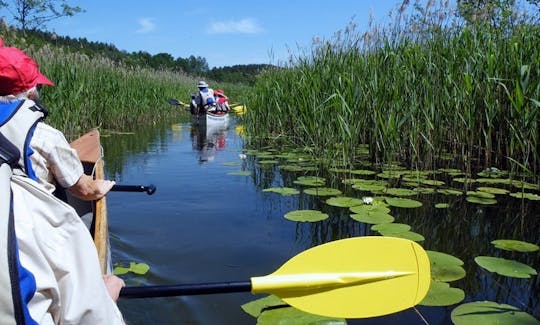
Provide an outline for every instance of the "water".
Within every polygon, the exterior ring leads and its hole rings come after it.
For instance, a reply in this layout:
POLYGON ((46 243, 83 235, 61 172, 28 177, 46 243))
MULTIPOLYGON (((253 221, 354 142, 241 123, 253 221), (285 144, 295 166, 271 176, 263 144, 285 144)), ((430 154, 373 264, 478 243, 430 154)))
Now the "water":
MULTIPOLYGON (((281 174, 277 168, 259 169, 251 158, 239 159, 245 143, 238 134, 234 119, 228 129, 209 137, 186 122, 175 122, 138 130, 132 135, 115 135, 103 138, 107 174, 119 184, 134 185, 156 184, 156 194, 111 192, 108 196, 109 217, 113 262, 145 262, 151 267, 145 276, 123 275, 128 285, 168 285, 182 283, 193 284, 211 282, 246 281, 251 277, 269 274, 298 253, 315 245, 335 239, 376 234, 370 230, 370 226, 351 219, 347 210, 327 206, 319 199, 304 195, 284 197, 273 193, 263 193, 262 188, 273 186, 296 187, 290 182, 291 174, 281 174), (296 223, 284 219, 283 215, 293 209, 320 209, 332 216, 328 220, 314 224, 296 223), (242 169, 252 171, 252 176, 227 175, 242 169)), ((501 254, 489 242, 499 238, 515 238, 539 244, 539 218, 539 202, 523 202, 520 210, 516 212, 516 199, 508 200, 496 207, 478 206, 453 197, 451 209, 433 209, 432 202, 419 209, 392 209, 396 222, 407 223, 426 237, 424 248, 452 254, 464 260, 467 277, 451 284, 467 292, 466 301, 490 300, 513 305, 538 317, 540 289, 538 275, 529 280, 499 277, 482 270, 474 263, 473 256, 501 254)), ((121 300, 119 306, 129 324, 255 324, 256 320, 241 309, 240 305, 265 296, 248 293, 233 293, 183 297, 121 300)), ((450 313, 454 307, 421 307, 384 317, 350 321, 349 324, 424 324, 422 317, 430 324, 451 324, 450 313)), ((539 252, 513 256, 540 270, 539 252)), ((424 195, 421 200, 450 200, 424 195)))

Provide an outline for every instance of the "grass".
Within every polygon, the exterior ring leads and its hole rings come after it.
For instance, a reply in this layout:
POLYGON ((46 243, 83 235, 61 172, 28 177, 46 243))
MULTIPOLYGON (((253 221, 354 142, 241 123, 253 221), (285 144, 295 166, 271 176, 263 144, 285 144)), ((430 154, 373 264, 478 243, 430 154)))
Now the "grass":
POLYGON ((369 144, 371 160, 382 166, 396 160, 404 162, 410 167, 423 169, 436 168, 447 162, 438 158, 451 153, 455 158, 452 163, 469 171, 492 166, 508 167, 516 171, 539 175, 540 41, 539 25, 525 20, 507 22, 504 26, 465 23, 456 16, 447 15, 450 9, 443 5, 437 7, 430 1, 426 6, 410 8, 407 16, 404 7, 393 24, 385 28, 373 27, 369 32, 359 33, 353 22, 329 40, 316 40, 310 53, 297 57, 291 57, 288 68, 269 71, 259 78, 249 99, 249 110, 245 117, 248 134, 270 134, 265 138, 252 138, 252 142, 267 143, 271 140, 302 147, 318 153, 324 165, 351 166, 355 163, 355 152, 365 144, 369 144))

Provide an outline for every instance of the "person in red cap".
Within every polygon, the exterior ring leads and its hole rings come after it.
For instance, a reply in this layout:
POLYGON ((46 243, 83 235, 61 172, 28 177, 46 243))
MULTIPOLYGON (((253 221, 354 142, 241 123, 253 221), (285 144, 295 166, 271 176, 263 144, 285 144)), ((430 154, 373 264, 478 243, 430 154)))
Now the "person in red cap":
MULTIPOLYGON (((61 132, 42 122, 47 110, 39 101, 39 91, 42 85, 55 84, 40 72, 37 63, 17 48, 0 46, 0 136, 8 141, 0 143, 2 158, 9 144, 19 153, 16 164, 10 164, 15 174, 11 179, 12 200, 1 204, 2 208, 13 204, 14 225, 21 265, 32 274, 24 279, 19 277, 20 283, 30 283, 23 300, 28 305, 25 320, 26 324, 124 324, 121 313, 115 303, 124 284, 123 280, 115 276, 102 277, 93 241, 86 227, 73 208, 52 196, 56 184, 66 188, 77 197, 90 200, 104 196, 115 183, 111 181, 96 181, 84 174, 82 165, 75 150, 71 148, 61 132)), ((6 309, 0 303, 0 315, 6 309)))
POLYGON ((224 93, 224 91, 220 89, 216 89, 215 91, 214 89, 214 95, 215 95, 218 106, 218 111, 224 112, 228 112, 230 109, 229 105, 228 104, 228 98, 224 93))
MULTIPOLYGON (((35 152, 31 156, 32 164, 38 179, 47 189, 53 192, 57 185, 69 190, 74 196, 84 200, 95 200, 101 198, 111 189, 115 182, 110 180, 94 180, 91 176, 84 174, 82 165, 75 150, 71 148, 63 133, 44 123, 39 122, 30 143, 30 147, 35 152)), ((43 85, 54 86, 53 82, 40 72, 36 62, 19 49, 12 47, 0 47, 0 95, 6 100, 24 99, 34 101, 38 106, 43 107, 39 100, 39 91, 43 85)))

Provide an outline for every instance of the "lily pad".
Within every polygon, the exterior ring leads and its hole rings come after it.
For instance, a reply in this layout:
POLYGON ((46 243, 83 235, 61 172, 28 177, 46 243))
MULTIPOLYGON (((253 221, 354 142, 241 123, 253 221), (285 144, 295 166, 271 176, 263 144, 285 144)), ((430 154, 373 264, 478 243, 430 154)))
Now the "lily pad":
POLYGON ((427 250, 426 252, 432 265, 447 266, 451 266, 455 265, 460 266, 464 264, 462 260, 452 255, 436 251, 427 250))
POLYGON ((398 196, 410 196, 417 195, 418 193, 410 189, 400 188, 389 188, 382 191, 382 192, 389 195, 398 196))
POLYGON ((113 274, 118 275, 120 275, 125 274, 130 272, 135 274, 142 275, 146 274, 149 270, 150 268, 148 264, 144 263, 140 263, 130 262, 129 266, 128 267, 124 266, 121 264, 116 264, 113 270, 113 274))
POLYGON ((540 195, 539 195, 532 193, 526 193, 519 192, 515 193, 510 193, 509 195, 516 198, 522 199, 526 199, 536 201, 540 200, 540 195))
POLYGON ((473 203, 485 205, 492 205, 497 203, 497 200, 495 199, 488 198, 484 198, 477 196, 467 196, 466 199, 467 202, 473 203))
POLYGON ((438 188, 437 193, 448 195, 462 195, 463 193, 462 191, 454 189, 446 188, 448 189, 439 189, 438 188))
POLYGON ((266 309, 276 307, 284 306, 284 307, 289 305, 284 302, 278 297, 274 295, 270 295, 259 299, 254 300, 242 305, 241 308, 247 313, 252 316, 256 318, 266 309))
POLYGON ((225 166, 238 166, 242 164, 239 162, 225 162, 220 165, 225 166))
POLYGON ((449 283, 435 281, 431 281, 431 284, 428 292, 426 296, 419 304, 425 306, 448 306, 456 304, 460 302, 465 298, 465 294, 463 290, 456 288, 450 287, 449 283))
POLYGON ((265 310, 257 319, 257 325, 274 325, 278 324, 295 325, 315 324, 320 325, 346 325, 347 323, 345 319, 340 319, 316 315, 304 312, 292 307, 280 308, 265 310))
POLYGON ((407 239, 417 242, 424 241, 425 239, 426 238, 422 235, 415 232, 409 231, 405 231, 407 232, 394 233, 388 234, 390 235, 384 235, 383 233, 383 236, 391 237, 395 237, 407 239))
POLYGON ((340 207, 345 207, 349 208, 354 206, 363 205, 364 203, 362 199, 352 197, 340 196, 338 197, 333 197, 326 200, 326 204, 333 206, 340 207))
POLYGON ((468 196, 473 196, 481 198, 490 199, 495 198, 495 195, 491 193, 479 191, 467 191, 466 194, 468 196))
POLYGON ((263 189, 263 192, 271 192, 280 194, 284 196, 296 195, 300 193, 300 191, 294 188, 284 187, 273 187, 275 188, 271 188, 263 189))
POLYGON ((371 213, 367 212, 363 214, 353 214, 352 213, 351 218, 357 221, 371 224, 375 224, 390 223, 394 221, 394 217, 386 213, 371 213))
POLYGON ((477 191, 489 193, 494 194, 508 194, 509 192, 508 190, 500 188, 492 187, 479 187, 478 186, 477 191))
POLYGON ((491 242, 497 248, 509 251, 526 252, 532 252, 537 251, 540 249, 537 245, 530 243, 522 241, 516 240, 512 240, 498 239, 500 240, 495 240, 491 242))
POLYGON ((437 203, 436 205, 435 203, 435 208, 440 209, 444 209, 449 208, 450 205, 447 203, 437 203))
POLYGON ((441 186, 445 185, 445 183, 444 181, 434 180, 427 179, 425 180, 421 180, 420 183, 426 185, 437 186, 441 186))
POLYGON ((280 165, 278 168, 282 170, 293 172, 299 172, 303 171, 303 168, 300 166, 296 165, 292 165, 288 164, 290 165, 280 165))
POLYGON ((379 205, 363 204, 365 205, 360 205, 351 207, 348 209, 352 212, 356 214, 371 213, 389 213, 390 211, 391 210, 387 207, 383 205, 379 205))
POLYGON ((381 233, 382 234, 383 232, 388 234, 393 233, 397 233, 409 231, 411 228, 411 226, 406 224, 398 223, 383 223, 379 224, 376 224, 371 227, 371 230, 377 231, 381 233))
POLYGON ((376 172, 371 170, 351 170, 351 174, 360 175, 372 175, 376 174, 376 172))
POLYGON ((511 324, 534 325, 539 325, 540 322, 531 315, 513 306, 489 301, 477 301, 463 304, 455 308, 451 313, 451 319, 454 325, 467 325, 490 324, 511 324))
POLYGON ((309 186, 324 186, 326 181, 324 178, 315 176, 299 176, 293 183, 295 184, 309 186))
POLYGON ((410 199, 402 198, 386 198, 386 202, 391 206, 403 208, 417 208, 423 205, 422 204, 422 203, 418 201, 410 199))
POLYGON ((313 188, 309 188, 304 190, 304 193, 309 195, 318 196, 332 196, 341 195, 342 193, 340 190, 331 188, 321 187, 317 187, 313 188))
POLYGON ((289 220, 293 221, 302 222, 316 222, 327 219, 329 215, 317 210, 297 210, 286 213, 284 217, 289 220))
POLYGON ((536 270, 527 265, 514 260, 510 260, 502 258, 485 256, 479 256, 474 259, 477 264, 488 271, 496 273, 505 276, 517 278, 529 278, 533 275, 537 274, 536 270))
POLYGON ((466 276, 466 272, 464 268, 460 266, 456 265, 447 265, 431 264, 431 275, 433 280, 443 282, 449 282, 456 281, 465 277, 466 276))

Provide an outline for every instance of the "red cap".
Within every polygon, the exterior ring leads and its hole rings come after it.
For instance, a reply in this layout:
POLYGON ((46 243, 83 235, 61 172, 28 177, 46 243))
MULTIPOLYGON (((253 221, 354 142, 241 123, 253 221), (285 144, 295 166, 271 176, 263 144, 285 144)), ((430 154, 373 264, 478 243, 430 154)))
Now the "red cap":
POLYGON ((7 95, 14 95, 22 93, 39 84, 54 86, 54 83, 47 78, 47 77, 40 73, 37 63, 20 50, 13 47, 0 47, 0 96, 7 95))

